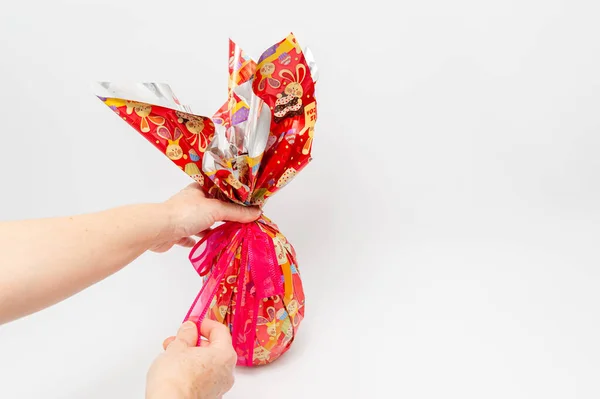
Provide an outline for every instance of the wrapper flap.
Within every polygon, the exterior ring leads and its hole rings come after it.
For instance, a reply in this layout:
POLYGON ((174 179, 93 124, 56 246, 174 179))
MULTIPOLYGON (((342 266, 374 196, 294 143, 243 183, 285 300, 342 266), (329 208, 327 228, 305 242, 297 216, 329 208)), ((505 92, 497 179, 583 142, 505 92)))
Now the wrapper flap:
POLYGON ((264 52, 256 64, 233 40, 229 42, 229 72, 227 100, 211 118, 193 114, 189 106, 181 104, 167 84, 147 83, 135 85, 122 85, 106 82, 98 83, 95 92, 104 102, 190 176, 200 183, 208 195, 246 205, 263 205, 269 197, 287 184, 309 163, 316 117, 315 83, 318 71, 310 50, 303 53, 294 35, 290 35, 264 52))
MULTIPOLYGON (((256 186, 256 190, 253 194, 253 203, 259 203, 286 185, 309 163, 316 118, 315 82, 312 77, 311 69, 294 36, 292 34, 277 45, 265 52, 257 66, 257 72, 253 84, 254 91, 272 110, 273 121, 256 186), (281 88, 268 84, 261 84, 269 79, 278 79, 281 83, 281 88)), ((313 70, 317 71, 313 61, 313 70)))
POLYGON ((176 165, 201 185, 204 191, 211 197, 225 199, 217 188, 202 170, 202 159, 205 152, 214 135, 214 124, 210 118, 199 116, 165 107, 136 101, 124 100, 120 98, 101 97, 102 101, 118 115, 171 160, 176 165))
POLYGON ((132 84, 108 82, 96 82, 93 88, 95 94, 101 98, 115 98, 132 101, 161 106, 167 108, 188 113, 192 113, 191 108, 187 105, 181 104, 168 84, 151 82, 132 84))

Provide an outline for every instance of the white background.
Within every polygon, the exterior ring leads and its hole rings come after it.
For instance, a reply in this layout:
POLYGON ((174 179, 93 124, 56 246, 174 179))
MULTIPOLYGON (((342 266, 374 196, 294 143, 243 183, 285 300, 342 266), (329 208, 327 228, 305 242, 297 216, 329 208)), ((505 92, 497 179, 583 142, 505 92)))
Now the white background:
MULTIPOLYGON (((99 1, 3 1, 0 10, 0 183, 0 219, 36 218, 93 211, 127 203, 163 200, 188 183, 188 178, 90 93, 90 82, 97 80, 169 82, 182 102, 190 103, 196 112, 210 115, 226 98, 227 37, 234 37, 253 57, 294 30, 302 45, 311 45, 321 70, 318 92, 319 116, 314 144, 314 163, 270 202, 267 210, 298 250, 307 298, 307 314, 292 351, 270 367, 238 371, 236 385, 227 398, 600 398, 600 281, 598 241, 600 237, 600 27, 597 1, 443 0, 389 2, 373 0, 357 5, 320 1, 275 2, 107 0, 99 1)), ((145 373, 165 337, 174 333, 201 284, 182 249, 164 255, 146 254, 123 271, 55 307, 0 328, 0 398, 143 398, 145 373)))

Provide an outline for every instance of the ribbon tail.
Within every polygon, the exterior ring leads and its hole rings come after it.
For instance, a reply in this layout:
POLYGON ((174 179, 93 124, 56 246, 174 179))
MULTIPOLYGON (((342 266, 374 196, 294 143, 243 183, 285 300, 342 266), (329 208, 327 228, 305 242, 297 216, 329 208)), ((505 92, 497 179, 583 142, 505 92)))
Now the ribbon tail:
POLYGON ((257 225, 253 224, 251 233, 247 234, 248 252, 248 261, 251 266, 252 277, 256 285, 256 293, 258 297, 263 298, 279 295, 283 295, 284 290, 283 285, 283 273, 278 261, 273 239, 257 225))
POLYGON ((247 345, 248 356, 247 359, 247 366, 253 366, 254 348, 255 343, 256 339, 256 333, 257 321, 259 306, 260 302, 261 302, 259 298, 256 297, 252 299, 254 302, 251 325, 252 327, 250 335, 252 339, 248 340, 247 345))
MULTIPOLYGON (((236 249, 239 244, 239 235, 232 237, 221 237, 226 244, 223 248, 219 248, 215 255, 220 256, 191 306, 183 321, 192 321, 199 327, 206 315, 211 305, 212 300, 215 296, 219 288, 220 284, 225 277, 228 267, 234 259, 236 249)), ((215 256, 204 258, 200 267, 196 269, 208 272, 215 260, 215 256)), ((200 344, 200 335, 198 341, 200 344)))
MULTIPOLYGON (((244 319, 250 321, 250 327, 245 338, 246 366, 252 366, 256 341, 257 319, 262 299, 283 294, 283 281, 281 268, 279 267, 273 241, 256 223, 246 226, 242 248, 242 263, 240 267, 245 273, 249 269, 254 292, 250 289, 246 291, 243 303, 238 303, 238 312, 241 308, 245 308, 244 319)), ((242 314, 236 312, 236 318, 241 318, 242 314)))

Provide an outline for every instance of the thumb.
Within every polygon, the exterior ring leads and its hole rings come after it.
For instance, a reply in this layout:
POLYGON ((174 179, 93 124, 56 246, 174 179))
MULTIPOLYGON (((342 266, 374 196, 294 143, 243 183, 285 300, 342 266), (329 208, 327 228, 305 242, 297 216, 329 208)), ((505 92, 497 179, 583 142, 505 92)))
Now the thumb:
POLYGON ((260 217, 262 212, 259 208, 243 206, 218 200, 214 201, 213 215, 216 222, 223 221, 228 221, 244 223, 249 223, 255 221, 260 217))
POLYGON ((198 342, 198 331, 197 327, 195 323, 191 321, 187 321, 181 325, 174 340, 169 343, 166 349, 169 350, 183 350, 183 349, 196 346, 198 342))

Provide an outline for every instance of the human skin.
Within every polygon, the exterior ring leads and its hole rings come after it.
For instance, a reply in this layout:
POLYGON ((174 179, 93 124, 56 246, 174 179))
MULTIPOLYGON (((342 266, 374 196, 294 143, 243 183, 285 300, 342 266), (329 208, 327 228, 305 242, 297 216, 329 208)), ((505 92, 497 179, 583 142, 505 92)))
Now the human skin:
MULTIPOLYGON (((206 198, 199 185, 193 184, 163 203, 130 205, 95 213, 66 217, 19 221, 0 222, 0 325, 48 307, 69 297, 118 271, 147 251, 165 252, 175 245, 190 247, 195 244, 194 236, 200 236, 218 221, 252 222, 260 216, 260 210, 206 198)), ((216 398, 230 388, 228 378, 221 377, 234 369, 230 366, 232 354, 231 338, 227 341, 228 330, 208 321, 201 326, 201 333, 207 337, 211 346, 194 348, 197 341, 190 341, 193 333, 198 336, 197 326, 192 323, 183 324, 177 336, 165 341, 166 352, 158 358, 160 372, 149 372, 147 396, 153 398, 216 398), (178 382, 178 397, 170 387, 170 378, 163 378, 160 384, 161 374, 169 375, 169 362, 174 369, 181 369, 181 364, 198 365, 205 361, 210 365, 204 372, 221 376, 219 387, 204 383, 206 391, 198 390, 200 376, 193 370, 183 374, 192 379, 186 383, 178 382), (158 390, 165 390, 165 396, 159 396, 158 390), (182 343, 189 344, 185 351, 182 343)))

